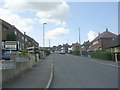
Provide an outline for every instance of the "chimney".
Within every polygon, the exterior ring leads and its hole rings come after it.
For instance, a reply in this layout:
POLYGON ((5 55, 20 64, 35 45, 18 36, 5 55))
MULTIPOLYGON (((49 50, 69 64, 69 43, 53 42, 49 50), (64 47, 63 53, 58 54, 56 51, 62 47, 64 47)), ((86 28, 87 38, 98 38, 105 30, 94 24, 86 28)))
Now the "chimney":
POLYGON ((26 32, 24 32, 24 35, 26 35, 26 32))
POLYGON ((108 28, 106 26, 106 32, 108 32, 108 28))
POLYGON ((99 37, 100 33, 100 31, 98 34, 99 37))

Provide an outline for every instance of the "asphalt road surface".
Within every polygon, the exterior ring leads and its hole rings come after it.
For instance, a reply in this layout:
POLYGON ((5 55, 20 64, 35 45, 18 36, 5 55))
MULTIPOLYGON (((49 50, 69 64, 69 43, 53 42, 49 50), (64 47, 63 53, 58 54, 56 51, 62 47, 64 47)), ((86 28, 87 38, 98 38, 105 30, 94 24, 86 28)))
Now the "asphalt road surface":
POLYGON ((53 55, 54 63, 54 77, 52 82, 50 88, 118 88, 118 67, 111 62, 106 62, 88 58, 84 57, 82 57, 67 55, 55 54, 53 55))

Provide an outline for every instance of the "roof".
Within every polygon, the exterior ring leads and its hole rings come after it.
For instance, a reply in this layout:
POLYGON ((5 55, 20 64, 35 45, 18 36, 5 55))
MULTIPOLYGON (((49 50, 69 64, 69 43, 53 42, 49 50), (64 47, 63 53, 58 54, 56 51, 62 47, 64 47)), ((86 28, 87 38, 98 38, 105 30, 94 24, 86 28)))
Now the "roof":
POLYGON ((106 31, 98 35, 93 41, 95 41, 99 39, 106 38, 117 38, 117 35, 111 32, 110 33, 106 27, 106 31))
POLYGON ((71 47, 79 46, 81 45, 77 42, 78 43, 72 43, 71 47))
POLYGON ((80 46, 89 46, 90 45, 90 41, 89 40, 85 42, 80 46))

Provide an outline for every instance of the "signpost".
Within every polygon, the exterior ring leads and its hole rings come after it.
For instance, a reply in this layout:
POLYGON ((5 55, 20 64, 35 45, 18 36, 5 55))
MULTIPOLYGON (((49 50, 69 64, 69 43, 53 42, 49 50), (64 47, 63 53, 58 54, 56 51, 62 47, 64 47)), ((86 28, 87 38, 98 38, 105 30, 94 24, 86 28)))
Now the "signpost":
POLYGON ((5 49, 7 50, 11 50, 9 51, 13 50, 16 50, 17 48, 17 42, 15 41, 6 41, 5 44, 5 49))

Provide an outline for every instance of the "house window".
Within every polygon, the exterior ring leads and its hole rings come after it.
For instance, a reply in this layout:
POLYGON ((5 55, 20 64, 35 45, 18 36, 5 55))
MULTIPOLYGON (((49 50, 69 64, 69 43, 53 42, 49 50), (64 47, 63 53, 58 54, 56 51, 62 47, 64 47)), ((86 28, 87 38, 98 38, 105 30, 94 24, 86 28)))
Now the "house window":
POLYGON ((98 40, 96 41, 94 41, 93 44, 94 45, 98 44, 98 40))
POLYGON ((91 48, 91 46, 88 47, 91 48))
POLYGON ((22 49, 24 49, 24 43, 22 43, 22 49))
POLYGON ((112 38, 113 42, 115 39, 116 38, 112 38))
POLYGON ((14 31, 14 34, 17 35, 17 33, 18 32, 14 31))
POLYGON ((21 36, 19 32, 19 38, 21 36))
POLYGON ((8 29, 4 28, 3 30, 6 31, 8 29))
POLYGON ((27 42, 27 38, 25 38, 26 43, 27 42))
POLYGON ((23 41, 24 39, 24 37, 22 36, 23 41))
POLYGON ((80 47, 83 48, 84 48, 84 46, 80 47))

